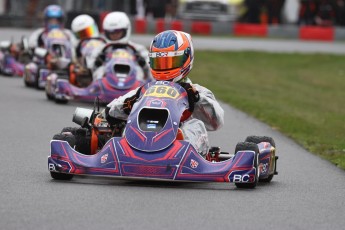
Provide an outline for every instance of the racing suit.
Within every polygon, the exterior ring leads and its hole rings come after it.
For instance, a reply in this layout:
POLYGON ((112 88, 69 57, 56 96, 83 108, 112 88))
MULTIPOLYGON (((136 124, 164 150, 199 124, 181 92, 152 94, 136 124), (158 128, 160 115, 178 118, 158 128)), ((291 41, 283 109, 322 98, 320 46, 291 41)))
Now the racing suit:
MULTIPOLYGON (((194 110, 192 114, 187 120, 182 123, 180 127, 182 130, 185 140, 191 143, 198 152, 198 153, 204 157, 208 152, 209 146, 209 142, 208 138, 207 131, 214 131, 220 128, 224 123, 224 111, 216 100, 215 96, 211 91, 204 87, 197 84, 192 84, 188 78, 186 83, 190 83, 199 93, 200 100, 195 103, 194 110)), ((123 120, 127 120, 128 116, 123 110, 123 105, 126 98, 130 97, 135 95, 138 89, 135 89, 120 97, 114 100, 106 106, 109 107, 109 116, 119 119, 123 120)), ((136 105, 135 103, 133 107, 136 105)))
MULTIPOLYGON (((143 76, 138 76, 137 79, 143 81, 148 79, 152 79, 149 69, 148 65, 149 61, 148 53, 149 53, 145 46, 144 46, 140 44, 129 41, 128 44, 128 45, 133 47, 136 51, 140 58, 146 62, 144 63, 142 63, 140 67, 143 70, 144 74, 143 76)), ((94 79, 99 79, 103 77, 105 73, 105 66, 103 65, 101 65, 94 71, 93 76, 94 79)), ((99 54, 94 56, 100 56, 98 55, 102 53, 103 48, 107 46, 112 44, 113 43, 109 43, 103 47, 97 51, 95 51, 99 54)), ((117 43, 114 43, 115 46, 117 44, 120 45, 122 44, 117 43)), ((110 51, 105 51, 105 53, 108 52, 110 51)), ((123 44, 122 45, 126 45, 127 44, 123 44)), ((111 49, 110 52, 112 51, 111 49)))
MULTIPOLYGON (((44 28, 41 28, 37 29, 30 35, 28 40, 29 46, 29 48, 33 49, 37 47, 41 47, 44 45, 43 36, 43 35, 47 33, 45 32, 44 28)), ((70 39, 71 42, 74 47, 76 47, 78 43, 78 42, 74 35, 71 31, 67 29, 63 29, 63 30, 70 39)))

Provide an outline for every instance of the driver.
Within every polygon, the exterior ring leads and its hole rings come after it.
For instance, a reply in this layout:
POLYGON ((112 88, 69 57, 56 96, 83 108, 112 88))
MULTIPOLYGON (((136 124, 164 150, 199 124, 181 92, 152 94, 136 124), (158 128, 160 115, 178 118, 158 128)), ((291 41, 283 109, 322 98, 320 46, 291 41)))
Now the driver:
POLYGON ((85 14, 81 14, 74 18, 71 24, 71 29, 75 35, 79 40, 78 44, 76 48, 76 61, 70 67, 70 79, 72 84, 78 85, 82 86, 81 82, 85 82, 86 79, 86 86, 90 83, 87 79, 92 81, 92 72, 95 68, 94 64, 98 54, 100 48, 102 48, 106 42, 104 38, 100 36, 99 30, 97 25, 94 19, 89 15, 85 14))
POLYGON ((56 29, 62 29, 64 32, 68 37, 74 46, 76 46, 77 42, 77 41, 73 34, 70 30, 66 29, 64 29, 64 12, 62 8, 60 6, 56 5, 48 5, 44 10, 44 27, 36 30, 30 35, 28 43, 29 43, 29 48, 33 49, 36 47, 44 47, 44 41, 45 37, 51 30, 56 29))
MULTIPOLYGON (((191 116, 181 124, 181 127, 185 140, 189 141, 203 157, 208 153, 209 145, 207 131, 213 131, 218 129, 224 124, 224 112, 214 95, 210 90, 197 84, 193 84, 187 76, 192 68, 194 57, 194 50, 190 35, 184 32, 172 30, 167 30, 155 36, 151 44, 149 52, 150 66, 151 73, 154 79, 158 81, 172 81, 180 84, 188 92, 189 109, 191 116), (169 55, 163 57, 157 53, 168 52, 169 55)), ((144 88, 140 87, 112 101, 106 108, 106 117, 109 123, 113 123, 117 119, 126 120, 134 104, 141 98, 140 95, 144 93, 144 88)))
MULTIPOLYGON (((135 52, 136 59, 139 65, 143 70, 145 79, 151 79, 150 73, 148 65, 148 51, 143 45, 130 41, 131 29, 131 24, 129 19, 127 15, 123 12, 119 12, 115 11, 108 14, 105 16, 102 26, 103 26, 105 38, 107 42, 107 47, 101 55, 107 56, 107 52, 108 53, 113 51, 111 45, 119 45, 119 46, 123 45, 124 47, 129 46, 133 48, 135 52)), ((98 63, 100 67, 96 70, 94 74, 94 78, 102 78, 104 74, 104 66, 100 66, 103 63, 98 63)))

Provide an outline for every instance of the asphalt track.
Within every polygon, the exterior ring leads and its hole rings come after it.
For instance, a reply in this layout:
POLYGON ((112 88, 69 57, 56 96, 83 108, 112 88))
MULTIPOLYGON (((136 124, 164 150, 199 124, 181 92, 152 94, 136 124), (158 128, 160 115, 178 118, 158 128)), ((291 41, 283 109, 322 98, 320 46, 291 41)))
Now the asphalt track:
POLYGON ((255 190, 239 190, 232 184, 206 183, 180 183, 128 181, 104 178, 93 178, 77 177, 69 182, 52 181, 47 168, 47 157, 49 153, 49 142, 54 134, 60 131, 65 126, 74 125, 71 121, 72 115, 77 106, 93 107, 87 104, 75 103, 59 105, 48 101, 42 91, 26 88, 21 78, 12 78, 0 76, 0 103, 1 109, 0 125, 1 129, 0 136, 1 151, 0 172, 1 189, 0 198, 0 229, 174 229, 345 229, 345 172, 306 151, 288 138, 268 126, 241 112, 224 104, 226 125, 218 132, 211 134, 211 142, 222 147, 224 151, 233 151, 236 143, 245 139, 248 134, 272 136, 275 140, 279 157, 278 166, 279 175, 275 176, 270 184, 259 184, 255 190))

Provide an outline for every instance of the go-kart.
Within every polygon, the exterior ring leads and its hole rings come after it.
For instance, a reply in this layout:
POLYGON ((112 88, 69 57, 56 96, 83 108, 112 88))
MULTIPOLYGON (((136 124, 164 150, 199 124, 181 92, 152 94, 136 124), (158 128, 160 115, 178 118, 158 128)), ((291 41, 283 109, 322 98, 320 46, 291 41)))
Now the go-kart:
POLYGON ((68 79, 64 79, 56 75, 51 75, 48 79, 46 90, 47 99, 55 99, 56 102, 61 103, 66 103, 71 100, 74 100, 86 102, 93 102, 97 97, 104 103, 108 103, 132 90, 137 88, 145 83, 145 81, 141 67, 139 67, 134 55, 129 51, 125 49, 117 49, 112 52, 111 56, 106 60, 104 69, 105 69, 103 77, 98 79, 92 80, 92 76, 90 75, 91 79, 87 81, 87 75, 80 78, 71 78, 72 74, 68 79))
POLYGON ((233 154, 222 152, 216 147, 211 148, 204 159, 189 142, 185 140, 179 126, 184 119, 188 119, 188 100, 186 91, 178 84, 171 82, 160 81, 148 83, 144 86, 145 92, 141 91, 141 99, 135 103, 127 121, 107 122, 103 111, 77 108, 72 120, 82 127, 78 128, 65 127, 61 133, 54 136, 51 142, 51 152, 48 158, 48 168, 52 178, 59 180, 70 180, 75 175, 109 176, 111 177, 175 181, 186 181, 233 182, 238 188, 254 188, 259 181, 270 182, 276 173, 276 164, 275 145, 273 139, 268 137, 249 136, 246 141, 238 143, 233 154))
POLYGON ((31 60, 31 56, 28 47, 27 43, 27 39, 23 38, 22 37, 22 42, 19 44, 14 44, 13 42, 9 41, 4 41, 0 42, 0 74, 2 74, 8 76, 18 76, 22 77, 24 72, 24 64, 29 62, 31 60))
POLYGON ((45 89, 47 98, 51 100, 55 99, 56 83, 58 79, 64 79, 68 80, 70 84, 80 88, 85 88, 91 84, 93 80, 92 74, 91 70, 93 69, 94 61, 97 57, 99 50, 105 46, 105 41, 100 38, 89 38, 91 39, 86 39, 80 42, 77 48, 76 48, 78 60, 77 62, 71 62, 66 70, 62 72, 55 71, 50 73, 47 78, 46 85, 45 89))
POLYGON ((44 47, 38 47, 34 49, 32 62, 28 63, 24 68, 24 82, 26 86, 32 86, 40 89, 44 89, 45 87, 48 75, 53 71, 58 71, 62 72, 66 71, 73 58, 73 46, 67 35, 63 31, 59 29, 54 29, 47 34, 44 38, 44 47))

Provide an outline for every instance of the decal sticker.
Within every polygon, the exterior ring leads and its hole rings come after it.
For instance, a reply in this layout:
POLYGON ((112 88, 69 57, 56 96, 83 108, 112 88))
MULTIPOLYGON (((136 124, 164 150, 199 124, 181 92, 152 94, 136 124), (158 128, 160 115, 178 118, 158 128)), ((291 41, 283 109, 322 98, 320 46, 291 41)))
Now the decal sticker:
POLYGON ((192 159, 191 158, 190 165, 191 167, 195 169, 196 168, 197 168, 199 163, 196 161, 192 159))
POLYGON ((268 163, 262 164, 264 163, 260 163, 259 168, 260 173, 267 173, 268 169, 268 163))
POLYGON ((172 87, 170 86, 152 86, 145 92, 144 96, 162 97, 175 99, 180 95, 178 91, 172 87))
POLYGON ((103 42, 95 40, 92 40, 88 42, 85 46, 87 48, 94 48, 101 47, 102 44, 103 46, 103 42))
POLYGON ((55 166, 53 163, 49 163, 48 166, 49 171, 56 171, 55 166))
POLYGON ((104 154, 101 158, 101 162, 102 164, 106 162, 108 157, 108 153, 106 154, 104 154))
POLYGON ((255 175, 250 175, 246 174, 242 175, 238 174, 235 174, 233 178, 233 182, 254 182, 255 180, 255 175))
POLYGON ((47 38, 51 38, 62 39, 66 38, 65 34, 61 31, 59 30, 55 30, 51 31, 49 34, 48 32, 47 38))
POLYGON ((133 59, 133 56, 128 52, 124 50, 117 50, 112 53, 112 58, 118 58, 129 59, 133 59))
POLYGON ((156 129, 156 124, 147 124, 147 129, 156 129))

